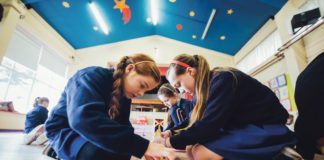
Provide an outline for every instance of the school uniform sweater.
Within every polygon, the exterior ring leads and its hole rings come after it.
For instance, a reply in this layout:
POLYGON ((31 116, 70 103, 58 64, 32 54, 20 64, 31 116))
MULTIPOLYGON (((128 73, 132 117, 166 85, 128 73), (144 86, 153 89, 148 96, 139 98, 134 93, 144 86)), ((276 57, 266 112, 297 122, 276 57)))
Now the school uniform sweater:
POLYGON ((48 112, 47 108, 46 108, 42 106, 35 106, 31 111, 26 114, 25 126, 24 133, 28 134, 31 131, 36 127, 39 125, 44 124, 46 120, 48 117, 48 112))
POLYGON ((324 137, 324 124, 323 126, 324 118, 324 107, 323 103, 324 91, 324 83, 323 85, 324 77, 324 53, 321 53, 313 60, 297 78, 295 93, 295 98, 298 110, 299 115, 296 121, 295 126, 295 131, 298 142, 297 145, 297 150, 304 158, 309 159, 313 159, 314 153, 320 153, 317 147, 317 142, 316 142, 319 138, 324 137))
POLYGON ((169 130, 173 128, 173 127, 177 127, 180 124, 190 116, 190 113, 192 109, 191 101, 184 99, 180 98, 177 103, 173 106, 171 107, 170 111, 171 119, 172 117, 172 122, 169 124, 165 130, 169 130))
POLYGON ((120 100, 119 112, 119 116, 113 120, 109 118, 108 113, 112 90, 114 69, 107 69, 99 67, 88 67, 77 72, 68 82, 64 90, 58 103, 52 111, 48 120, 45 125, 45 130, 52 147, 57 153, 60 158, 67 159, 76 159, 78 153, 81 147, 87 142, 89 142, 102 149, 116 154, 127 155, 133 155, 137 157, 142 157, 144 154, 149 144, 149 141, 135 134, 129 120, 131 100, 127 99, 123 96, 120 100))
MULTIPOLYGON (((283 127, 288 117, 288 114, 274 94, 271 90, 253 78, 239 71, 235 72, 236 80, 230 72, 223 71, 214 75, 210 83, 210 87, 209 96, 206 105, 206 110, 202 119, 197 121, 188 129, 180 132, 180 134, 170 137, 171 145, 175 148, 183 149, 187 145, 191 145, 199 143, 201 144, 208 143, 211 139, 215 139, 220 134, 226 134, 226 130, 238 128, 252 124, 261 128, 263 125, 270 124, 277 124, 283 127)), ((246 137, 246 135, 240 135, 242 133, 238 130, 230 134, 238 135, 237 137, 246 137)), ((254 141, 252 136, 252 142, 245 142, 250 146, 261 146, 263 144, 253 145, 254 141)), ((267 137, 262 137, 262 132, 258 133, 260 137, 265 139, 264 146, 267 146, 267 137)), ((225 158, 232 159, 230 153, 226 155, 224 153, 225 158)), ((243 152, 250 152, 254 150, 245 149, 243 152)), ((244 146, 234 146, 234 148, 244 148, 244 146)), ((286 143, 284 137, 281 143, 286 143)), ((195 99, 194 97, 193 106, 195 103, 195 99)), ((225 140, 224 145, 228 143, 225 140)), ((252 155, 256 153, 248 153, 252 155)), ((254 159, 252 156, 248 158, 254 159)), ((289 132, 285 130, 284 132, 289 132)))

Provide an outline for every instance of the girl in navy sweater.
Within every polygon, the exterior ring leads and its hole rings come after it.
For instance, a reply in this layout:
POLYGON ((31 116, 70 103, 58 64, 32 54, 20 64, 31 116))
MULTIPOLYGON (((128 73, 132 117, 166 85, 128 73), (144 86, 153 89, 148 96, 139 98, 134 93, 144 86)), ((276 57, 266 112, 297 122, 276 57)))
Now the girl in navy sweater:
POLYGON ((272 91, 253 78, 235 69, 229 68, 217 68, 211 71, 205 58, 201 56, 192 56, 183 54, 176 57, 169 67, 167 74, 167 78, 171 85, 183 92, 191 94, 195 96, 193 100, 194 107, 191 116, 189 125, 177 135, 169 137, 166 141, 167 146, 179 149, 183 149, 187 146, 187 153, 191 158, 200 160, 207 159, 222 159, 247 160, 266 160, 271 159, 277 155, 286 146, 293 146, 295 143, 295 138, 290 130, 285 125, 288 115, 287 111, 283 107, 272 91))
POLYGON ((180 126, 182 126, 182 123, 186 123, 184 121, 190 118, 188 118, 192 109, 191 101, 181 98, 178 94, 177 90, 168 83, 164 83, 159 89, 158 92, 158 96, 161 101, 168 107, 169 107, 169 118, 171 121, 165 130, 161 133, 163 137, 171 134, 171 130, 180 126))
POLYGON ((144 155, 147 157, 166 156, 173 160, 173 152, 160 144, 152 143, 145 139, 135 134, 129 120, 130 113, 131 99, 138 96, 143 96, 144 92, 155 88, 161 80, 159 69, 151 58, 143 54, 137 54, 133 56, 126 56, 122 57, 115 70, 98 67, 88 67, 77 72, 68 82, 64 90, 58 103, 52 111, 48 120, 45 125, 46 132, 52 147, 56 151, 59 158, 66 159, 88 160, 93 159, 97 160, 104 159, 112 159, 116 160, 123 159, 129 159, 132 155, 139 158, 144 155))
POLYGON ((37 97, 33 105, 33 109, 29 112, 26 115, 25 125, 24 134, 25 132, 24 140, 24 144, 28 145, 32 143, 37 144, 42 144, 46 142, 47 140, 46 136, 44 132, 44 124, 48 117, 48 110, 47 110, 49 103, 49 99, 45 97, 37 97))

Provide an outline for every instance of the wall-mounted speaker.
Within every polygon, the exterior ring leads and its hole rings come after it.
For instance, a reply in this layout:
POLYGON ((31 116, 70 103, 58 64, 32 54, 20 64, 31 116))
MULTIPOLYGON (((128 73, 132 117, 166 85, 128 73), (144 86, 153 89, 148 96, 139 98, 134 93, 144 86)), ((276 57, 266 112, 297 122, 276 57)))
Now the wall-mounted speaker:
POLYGON ((291 21, 291 24, 294 35, 301 27, 303 27, 307 25, 314 24, 320 16, 320 12, 319 8, 317 8, 307 11, 294 15, 291 21))

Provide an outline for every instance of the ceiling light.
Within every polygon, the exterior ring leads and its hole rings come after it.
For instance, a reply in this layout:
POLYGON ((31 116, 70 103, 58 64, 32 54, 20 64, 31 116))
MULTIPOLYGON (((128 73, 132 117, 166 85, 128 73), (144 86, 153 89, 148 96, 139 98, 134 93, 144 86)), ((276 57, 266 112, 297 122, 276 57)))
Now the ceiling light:
POLYGON ((98 10, 96 6, 92 1, 91 3, 89 3, 91 10, 99 24, 100 27, 107 36, 108 34, 108 28, 106 24, 98 10))

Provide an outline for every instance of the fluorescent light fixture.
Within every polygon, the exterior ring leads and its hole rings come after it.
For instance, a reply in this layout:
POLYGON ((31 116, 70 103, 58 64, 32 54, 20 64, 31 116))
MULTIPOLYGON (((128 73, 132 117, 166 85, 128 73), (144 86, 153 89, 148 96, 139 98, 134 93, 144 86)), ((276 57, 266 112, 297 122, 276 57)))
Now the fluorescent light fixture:
POLYGON ((210 16, 207 24, 204 31, 202 36, 201 39, 202 41, 204 39, 208 31, 214 16, 216 12, 216 9, 213 9, 210 16))
POLYGON ((153 25, 156 26, 157 25, 158 17, 158 2, 157 1, 159 0, 151 0, 151 4, 150 2, 151 6, 151 14, 153 25))
POLYGON ((99 24, 100 27, 107 36, 108 34, 108 28, 105 22, 99 12, 99 11, 96 6, 92 1, 91 3, 89 3, 91 10, 99 24))

